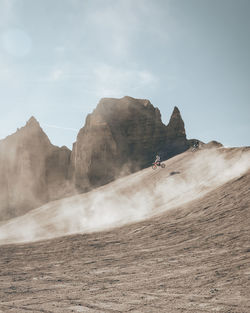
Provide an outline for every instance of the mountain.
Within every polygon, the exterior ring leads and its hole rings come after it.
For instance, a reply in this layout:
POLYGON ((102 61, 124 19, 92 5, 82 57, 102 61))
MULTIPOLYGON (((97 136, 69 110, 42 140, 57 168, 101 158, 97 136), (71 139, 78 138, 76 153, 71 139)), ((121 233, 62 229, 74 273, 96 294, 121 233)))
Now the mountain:
POLYGON ((74 182, 78 190, 85 191, 105 184, 125 174, 137 171, 150 165, 155 157, 156 153, 160 153, 163 159, 167 159, 188 149, 189 145, 185 133, 184 123, 181 117, 179 110, 175 107, 169 123, 167 126, 162 123, 160 111, 151 104, 149 100, 132 98, 127 96, 120 99, 108 98, 101 99, 93 113, 87 116, 85 125, 78 134, 76 143, 74 144, 71 159, 71 171, 74 182))
POLYGON ((59 198, 67 194, 68 184, 68 170, 71 151, 65 147, 60 148, 52 145, 47 136, 43 131, 35 118, 31 117, 24 127, 17 130, 17 132, 0 141, 0 220, 8 219, 22 214, 51 200, 59 198))
POLYGON ((84 127, 79 131, 76 142, 74 143, 72 152, 66 147, 57 147, 51 144, 47 136, 43 131, 35 118, 31 117, 27 124, 12 135, 0 141, 0 221, 21 215, 47 202, 77 193, 85 192, 106 184, 120 177, 137 171, 150 165, 154 160, 156 153, 160 154, 163 159, 167 159, 187 150, 191 144, 186 138, 184 123, 177 107, 175 107, 169 122, 167 126, 162 123, 160 111, 151 104, 149 100, 143 99, 137 99, 127 96, 120 99, 110 98, 101 99, 93 113, 88 115, 84 127))

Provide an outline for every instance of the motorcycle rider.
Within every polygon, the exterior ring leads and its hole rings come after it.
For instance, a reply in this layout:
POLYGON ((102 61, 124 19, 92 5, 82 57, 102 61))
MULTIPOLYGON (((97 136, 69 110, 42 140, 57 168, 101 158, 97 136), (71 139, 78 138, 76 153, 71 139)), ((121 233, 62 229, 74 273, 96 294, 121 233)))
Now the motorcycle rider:
POLYGON ((161 162, 160 157, 158 154, 156 156, 155 163, 157 163, 157 165, 160 165, 161 162))
POLYGON ((199 142, 200 141, 196 140, 193 145, 193 151, 198 149, 199 147, 199 142))

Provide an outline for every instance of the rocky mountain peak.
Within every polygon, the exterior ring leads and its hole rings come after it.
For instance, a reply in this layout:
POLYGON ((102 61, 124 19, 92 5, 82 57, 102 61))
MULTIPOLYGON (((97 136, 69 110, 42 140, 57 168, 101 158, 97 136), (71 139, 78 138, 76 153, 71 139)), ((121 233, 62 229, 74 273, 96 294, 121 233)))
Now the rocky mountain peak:
POLYGON ((117 108, 125 110, 130 107, 130 108, 134 107, 133 108, 141 109, 142 106, 147 107, 153 108, 153 106, 149 100, 145 99, 138 99, 128 96, 126 96, 119 99, 115 98, 102 98, 99 102, 97 106, 97 110, 99 110, 103 108, 108 109, 117 109, 117 108))
POLYGON ((59 198, 67 192, 67 186, 68 182, 67 178, 71 151, 66 148, 59 148, 51 144, 48 136, 44 133, 37 120, 32 116, 27 122, 25 126, 20 128, 13 134, 0 141, 0 220, 6 219, 23 214, 32 209, 54 199, 59 198))
POLYGON ((26 126, 33 127, 39 127, 40 129, 40 125, 36 118, 33 116, 31 116, 29 120, 26 122, 26 126))
POLYGON ((177 106, 175 106, 173 111, 172 115, 180 115, 180 112, 177 106))
POLYGON ((177 120, 182 120, 181 114, 180 113, 180 109, 179 111, 178 107, 175 106, 173 111, 171 115, 170 121, 169 123, 173 122, 177 120))
POLYGON ((113 98, 102 98, 98 104, 97 107, 91 115, 91 120, 101 120, 111 125, 119 123, 129 123, 129 121, 140 119, 152 120, 152 119, 156 120, 161 123, 161 116, 158 108, 154 107, 149 100, 145 99, 138 99, 128 96, 119 99, 113 98))
POLYGON ((185 128, 184 123, 179 110, 178 107, 175 106, 170 119, 169 123, 167 127, 169 132, 175 136, 177 135, 180 136, 186 136, 185 132, 185 128))
POLYGON ((37 206, 71 193, 88 191, 130 173, 134 172, 151 165, 158 151, 164 160, 186 150, 189 146, 186 137, 184 125, 179 109, 175 107, 168 125, 162 124, 161 115, 159 109, 153 106, 149 100, 126 96, 120 99, 110 98, 102 98, 93 112, 87 116, 85 124, 78 133, 77 140, 74 144, 72 152, 66 147, 59 148, 52 145, 49 139, 34 116, 29 119, 24 127, 20 128, 17 132, 0 142, 0 191, 0 219, 20 215, 37 206), (10 190, 8 186, 13 186, 10 190))
POLYGON ((126 173, 134 172, 151 164, 155 155, 156 151, 162 151, 162 155, 167 158, 187 150, 187 144, 184 126, 180 113, 176 106, 174 110, 168 126, 162 124, 161 115, 159 109, 153 106, 149 100, 145 99, 138 99, 128 96, 119 99, 113 98, 102 98, 93 113, 88 115, 85 125, 78 134, 76 143, 73 148, 71 160, 71 172, 77 188, 81 191, 85 191, 104 184, 117 178, 126 173))

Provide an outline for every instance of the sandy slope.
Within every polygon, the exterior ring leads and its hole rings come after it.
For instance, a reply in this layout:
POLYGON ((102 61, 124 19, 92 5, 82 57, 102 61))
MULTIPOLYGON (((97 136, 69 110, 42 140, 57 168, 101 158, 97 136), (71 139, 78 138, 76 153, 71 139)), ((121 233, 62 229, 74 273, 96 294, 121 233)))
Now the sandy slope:
MULTIPOLYGON (((105 312, 165 312, 169 313, 178 312, 202 313, 206 312, 237 313, 250 313, 250 224, 250 171, 246 171, 195 200, 184 203, 178 207, 146 220, 108 231, 81 235, 72 235, 45 241, 24 244, 4 245, 0 246, 0 312, 86 312, 90 313, 105 312)), ((191 157, 183 155, 167 164, 170 170, 178 168, 181 173, 186 170, 184 159, 191 157)), ((152 179, 157 183, 165 177, 177 177, 182 174, 171 175, 161 171, 152 174, 152 179)), ((148 175, 148 169, 135 175, 135 180, 148 175)), ((231 159, 236 150, 226 150, 227 157, 231 159)), ((127 185, 127 192, 134 190, 134 185, 127 185)), ((145 182, 150 190, 151 183, 145 182)), ((160 199, 158 203, 163 204, 164 200, 160 199)))
POLYGON ((154 171, 150 168, 118 180, 89 193, 72 197, 49 203, 22 216, 8 222, 0 227, 0 243, 22 242, 46 239, 69 234, 82 232, 86 233, 96 231, 104 230, 149 218, 155 215, 186 203, 192 200, 203 196, 210 191, 230 180, 240 176, 250 168, 250 148, 233 148, 229 149, 222 148, 193 152, 189 151, 167 161, 165 169, 158 169, 154 171))

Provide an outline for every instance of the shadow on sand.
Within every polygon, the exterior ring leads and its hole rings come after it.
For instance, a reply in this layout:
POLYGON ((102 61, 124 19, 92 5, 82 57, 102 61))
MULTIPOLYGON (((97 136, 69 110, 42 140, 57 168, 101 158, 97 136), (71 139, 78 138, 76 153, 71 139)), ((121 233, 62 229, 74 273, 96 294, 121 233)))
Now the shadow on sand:
POLYGON ((168 175, 170 176, 177 175, 175 174, 180 174, 180 172, 178 171, 173 171, 168 175))

